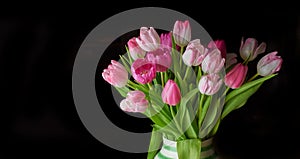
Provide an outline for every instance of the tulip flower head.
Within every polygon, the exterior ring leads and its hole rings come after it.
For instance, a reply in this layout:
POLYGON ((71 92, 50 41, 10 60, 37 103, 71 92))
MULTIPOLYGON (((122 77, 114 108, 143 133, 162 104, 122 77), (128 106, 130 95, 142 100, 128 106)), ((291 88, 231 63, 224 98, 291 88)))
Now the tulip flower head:
POLYGON ((251 61, 255 59, 256 58, 258 54, 264 53, 266 48, 266 44, 267 43, 263 42, 258 46, 258 41, 256 39, 252 38, 247 38, 245 42, 243 41, 243 37, 241 41, 240 52, 240 56, 241 56, 243 60, 247 61, 251 61))
POLYGON ((120 106, 120 107, 123 111, 130 112, 137 112, 144 113, 148 107, 148 102, 145 97, 146 97, 144 93, 141 91, 130 91, 129 93, 128 91, 127 97, 121 101, 120 106))
POLYGON ((139 38, 136 39, 137 44, 144 50, 148 52, 151 51, 153 51, 159 48, 160 44, 160 38, 158 34, 154 28, 152 27, 149 28, 145 27, 141 27, 140 30, 140 34, 139 38))
POLYGON ((212 74, 208 74, 201 77, 198 87, 200 91, 202 94, 211 95, 215 94, 220 88, 223 82, 219 75, 214 73, 212 74))
POLYGON ((127 43, 128 47, 131 57, 135 60, 139 58, 144 58, 144 57, 146 53, 146 51, 141 48, 137 43, 136 40, 138 38, 134 37, 130 39, 127 43))
POLYGON ((177 84, 172 80, 168 80, 162 92, 162 98, 163 102, 172 106, 173 106, 177 105, 180 101, 181 99, 181 95, 180 90, 177 84))
POLYGON ((155 64, 156 66, 156 71, 159 72, 164 72, 171 66, 172 58, 170 52, 171 51, 167 48, 161 47, 154 51, 150 52, 147 53, 146 57, 147 61, 149 61, 155 64))
POLYGON ((142 84, 145 84, 150 82, 155 78, 156 74, 156 69, 155 64, 145 59, 137 59, 132 63, 131 70, 133 78, 137 81, 142 84))
POLYGON ((176 44, 180 46, 180 47, 184 47, 188 44, 191 39, 191 29, 189 21, 185 20, 187 21, 181 21, 177 20, 174 25, 173 32, 174 39, 176 44))
POLYGON ((276 56, 277 52, 275 51, 276 52, 272 52, 266 55, 260 59, 257 65, 257 71, 259 75, 263 76, 267 76, 279 71, 281 67, 283 61, 281 57, 280 56, 276 56))
POLYGON ((112 85, 116 87, 123 87, 127 84, 128 78, 128 73, 124 67, 123 65, 118 62, 114 60, 111 60, 111 64, 105 69, 103 70, 102 75, 103 79, 112 85))
POLYGON ((214 40, 216 41, 212 41, 208 44, 208 48, 213 49, 218 48, 220 50, 222 58, 225 58, 227 53, 226 45, 224 40, 214 40))
POLYGON ((225 60, 226 59, 222 58, 221 53, 218 49, 215 49, 213 50, 207 54, 203 61, 201 65, 202 67, 203 72, 208 73, 218 73, 224 66, 225 60))
POLYGON ((188 66, 197 66, 201 64, 203 60, 206 56, 208 52, 208 50, 200 43, 200 39, 196 39, 189 42, 191 43, 188 44, 186 49, 182 57, 184 63, 188 66))
POLYGON ((246 65, 241 64, 243 63, 237 63, 225 76, 225 81, 224 81, 227 86, 233 89, 239 88, 243 83, 246 77, 248 70, 248 66, 246 65))
POLYGON ((227 55, 226 53, 225 66, 226 69, 233 65, 237 63, 237 59, 235 58, 237 58, 237 54, 233 53, 228 53, 227 55))

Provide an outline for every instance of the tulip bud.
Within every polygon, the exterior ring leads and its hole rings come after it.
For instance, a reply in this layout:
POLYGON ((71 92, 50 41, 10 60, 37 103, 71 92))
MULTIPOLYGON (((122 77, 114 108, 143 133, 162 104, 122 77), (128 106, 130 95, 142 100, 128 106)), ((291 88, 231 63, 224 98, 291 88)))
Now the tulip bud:
POLYGON ((243 60, 251 61, 255 59, 256 58, 258 54, 264 53, 266 48, 266 43, 262 42, 259 46, 257 46, 258 44, 257 40, 253 38, 247 38, 244 44, 243 38, 241 41, 240 52, 240 56, 241 56, 243 60))
POLYGON ((207 54, 207 49, 200 43, 200 39, 196 39, 192 41, 187 45, 187 47, 182 57, 184 63, 188 66, 196 66, 200 65, 207 54))
POLYGON ((146 51, 141 48, 137 43, 136 40, 138 38, 134 37, 130 39, 127 43, 128 47, 131 57, 135 60, 139 58, 144 58, 144 57, 146 53, 146 51))
POLYGON ((212 41, 208 44, 208 48, 213 49, 218 48, 220 50, 222 58, 225 58, 227 53, 226 45, 224 40, 214 40, 216 41, 212 41))
POLYGON ((246 65, 244 65, 240 63, 237 64, 227 73, 225 77, 225 81, 224 81, 227 86, 233 89, 239 88, 243 83, 247 74, 248 68, 248 66, 246 65))
POLYGON ((225 65, 226 69, 233 65, 233 64, 237 63, 237 59, 235 58, 237 58, 237 54, 233 53, 230 53, 226 54, 226 56, 225 65))
POLYGON ((200 80, 199 83, 198 87, 200 91, 202 94, 211 95, 215 94, 220 88, 222 84, 222 80, 218 74, 209 74, 207 75, 203 75, 200 80))
POLYGON ((189 42, 191 39, 191 28, 189 22, 188 20, 187 22, 187 20, 183 22, 184 21, 179 21, 177 20, 174 25, 173 32, 174 39, 176 44, 182 47, 186 46, 189 42))
POLYGON ((107 67, 109 68, 103 70, 102 75, 103 79, 112 85, 116 87, 123 87, 127 84, 128 78, 128 73, 124 67, 123 65, 118 62, 114 60, 111 60, 111 64, 107 67))
POLYGON ((257 65, 257 71, 259 75, 263 76, 267 76, 279 71, 281 67, 283 61, 281 57, 280 56, 276 56, 277 52, 275 51, 276 52, 272 52, 266 55, 260 59, 257 65))
POLYGON ((170 32, 168 33, 163 33, 160 35, 160 39, 161 45, 163 48, 168 48, 170 51, 172 47, 172 33, 170 32))
POLYGON ((201 65, 202 67, 203 72, 208 73, 217 73, 224 67, 225 59, 221 57, 221 54, 219 50, 217 49, 215 49, 213 50, 207 54, 203 61, 201 65))
POLYGON ((162 92, 162 99, 164 103, 174 106, 178 104, 179 103, 181 99, 181 95, 180 90, 177 84, 172 80, 168 80, 162 92))
POLYGON ((158 34, 154 28, 152 27, 149 28, 145 27, 141 27, 140 30, 140 34, 139 38, 136 39, 136 41, 140 47, 144 50, 148 52, 151 51, 153 51, 159 48, 160 44, 160 38, 158 34))
POLYGON ((120 104, 120 108, 124 111, 129 112, 137 112, 144 113, 148 107, 148 102, 145 97, 146 97, 144 93, 141 91, 132 91, 128 92, 126 99, 123 99, 120 104))

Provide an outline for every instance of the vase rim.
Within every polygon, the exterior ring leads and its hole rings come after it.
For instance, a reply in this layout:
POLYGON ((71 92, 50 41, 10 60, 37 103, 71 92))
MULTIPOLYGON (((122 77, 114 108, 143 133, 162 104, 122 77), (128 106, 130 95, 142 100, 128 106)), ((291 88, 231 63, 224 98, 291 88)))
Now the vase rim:
MULTIPOLYGON (((203 140, 201 140, 202 146, 206 146, 212 144, 213 140, 214 137, 211 137, 203 140)), ((163 136, 163 143, 167 145, 176 145, 177 141, 175 141, 168 139, 167 138, 163 136)))

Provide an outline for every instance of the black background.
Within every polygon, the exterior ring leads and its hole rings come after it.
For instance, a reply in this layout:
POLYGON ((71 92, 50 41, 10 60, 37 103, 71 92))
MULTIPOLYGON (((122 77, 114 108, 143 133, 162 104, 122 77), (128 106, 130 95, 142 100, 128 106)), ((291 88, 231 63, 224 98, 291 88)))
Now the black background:
MULTIPOLYGON (((134 154, 122 152, 109 148, 91 136, 79 119, 73 102, 72 91, 72 70, 74 59, 81 44, 90 31, 104 20, 125 10, 142 7, 163 7, 176 10, 191 17, 204 27, 213 39, 225 39, 228 52, 238 52, 241 37, 255 37, 259 42, 266 41, 268 52, 277 50, 284 60, 283 64, 278 76, 267 82, 248 102, 244 107, 233 112, 222 122, 215 140, 218 151, 228 158, 286 158, 300 158, 298 142, 300 142, 299 132, 300 110, 298 100, 299 81, 297 77, 300 53, 300 14, 295 5, 288 3, 268 4, 254 3, 234 5, 222 4, 202 4, 197 5, 190 2, 186 4, 148 1, 127 3, 129 4, 97 4, 77 2, 75 6, 69 4, 65 5, 46 3, 42 5, 36 4, 30 7, 12 4, 7 6, 3 5, 0 18, 0 58, 1 122, 0 158, 28 158, 63 157, 105 158, 102 155, 112 155, 108 158, 146 158, 146 154, 134 154)), ((107 112, 112 121, 128 130, 144 132, 150 130, 148 121, 134 119, 119 112, 107 112), (145 124, 138 128, 137 124, 145 124)), ((108 88, 108 84, 102 81, 102 86, 108 88)))

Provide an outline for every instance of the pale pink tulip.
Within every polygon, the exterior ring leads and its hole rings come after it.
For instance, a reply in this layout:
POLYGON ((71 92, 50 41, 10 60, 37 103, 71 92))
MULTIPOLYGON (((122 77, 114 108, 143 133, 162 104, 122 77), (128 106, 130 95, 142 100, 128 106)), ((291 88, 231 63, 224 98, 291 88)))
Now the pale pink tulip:
POLYGON ((124 67, 123 65, 118 62, 114 60, 111 60, 111 64, 105 69, 103 70, 102 75, 103 79, 112 85, 116 87, 123 87, 127 84, 128 78, 128 73, 124 67))
POLYGON ((237 54, 233 53, 228 53, 226 54, 225 65, 226 69, 233 65, 233 64, 237 63, 237 54))
POLYGON ((178 86, 174 81, 169 79, 166 84, 162 92, 162 98, 163 102, 172 106, 174 106, 179 103, 181 99, 181 95, 180 90, 178 86))
POLYGON ((149 61, 155 64, 156 66, 156 71, 159 72, 165 72, 171 65, 172 59, 169 48, 161 47, 154 51, 150 52, 147 53, 146 58, 149 61))
POLYGON ((202 67, 203 72, 208 73, 217 73, 224 67, 225 59, 221 57, 221 55, 220 50, 216 49, 213 50, 207 54, 203 61, 201 65, 202 67))
POLYGON ((177 20, 174 25, 173 32, 174 39, 176 44, 182 47, 186 46, 189 42, 191 39, 191 29, 190 24, 188 20, 184 21, 185 22, 177 20))
POLYGON ((201 76, 201 78, 199 82, 198 89, 199 87, 199 90, 202 94, 211 95, 215 94, 220 88, 223 82, 222 81, 222 80, 218 74, 216 74, 212 73, 214 74, 209 74, 201 76))
POLYGON ((144 57, 146 53, 146 51, 141 48, 137 43, 136 40, 138 38, 134 37, 130 39, 127 43, 128 47, 131 57, 135 60, 139 58, 144 58, 144 57))
POLYGON ((138 91, 138 90, 136 91, 131 91, 127 93, 127 95, 126 99, 123 99, 120 104, 120 108, 124 111, 129 112, 137 112, 144 113, 148 107, 148 102, 145 97, 146 97, 144 93, 142 91, 138 91))
POLYGON ((225 81, 224 81, 227 86, 233 89, 239 88, 243 83, 246 77, 248 69, 248 66, 246 65, 241 64, 243 63, 239 63, 237 64, 227 73, 225 77, 225 81))
POLYGON ((131 70, 132 75, 134 79, 138 82, 142 84, 145 84, 151 82, 156 76, 156 65, 151 62, 145 59, 137 59, 132 63, 131 70))
POLYGON ((279 52, 276 51, 274 52, 272 52, 266 55, 260 59, 257 65, 257 71, 259 75, 263 76, 267 76, 279 71, 281 68, 282 63, 283 61, 281 57, 275 55, 279 52))
POLYGON ((240 52, 240 56, 241 56, 243 60, 251 61, 255 59, 256 58, 258 54, 264 53, 266 49, 266 44, 267 43, 263 42, 258 46, 258 41, 254 38, 247 38, 244 44, 243 37, 241 41, 240 52))
POLYGON ((208 51, 207 50, 200 42, 200 39, 197 39, 190 41, 182 57, 184 63, 188 66, 196 66, 200 65, 207 54, 208 51))
POLYGON ((159 48, 160 44, 160 38, 158 34, 154 28, 152 27, 149 28, 145 27, 141 27, 140 30, 140 34, 139 38, 136 38, 136 41, 139 46, 144 50, 148 52, 151 51, 153 51, 159 48))

